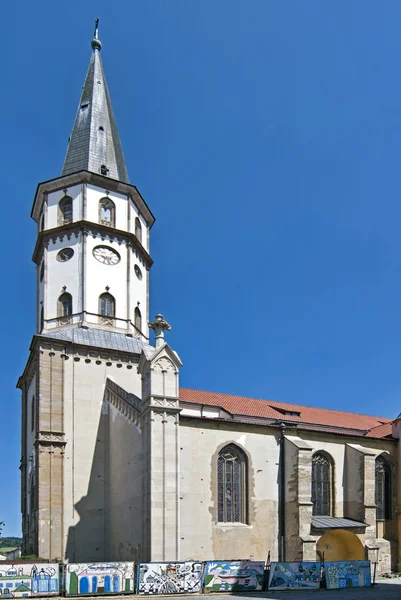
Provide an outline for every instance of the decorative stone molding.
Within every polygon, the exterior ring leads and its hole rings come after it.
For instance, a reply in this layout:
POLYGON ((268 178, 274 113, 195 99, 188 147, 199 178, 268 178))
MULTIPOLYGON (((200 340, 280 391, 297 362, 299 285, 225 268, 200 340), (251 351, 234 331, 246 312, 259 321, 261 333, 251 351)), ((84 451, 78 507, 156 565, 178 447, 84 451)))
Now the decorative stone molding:
POLYGON ((60 446, 66 446, 65 434, 61 432, 47 432, 39 431, 36 441, 36 445, 48 445, 48 444, 60 446))

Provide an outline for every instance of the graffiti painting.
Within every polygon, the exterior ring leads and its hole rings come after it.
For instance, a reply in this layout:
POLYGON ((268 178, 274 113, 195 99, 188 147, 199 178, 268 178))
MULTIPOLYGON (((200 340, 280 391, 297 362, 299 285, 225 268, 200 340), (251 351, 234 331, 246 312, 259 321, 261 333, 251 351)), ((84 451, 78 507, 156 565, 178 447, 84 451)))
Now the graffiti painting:
POLYGON ((223 592, 230 591, 234 592, 245 591, 261 591, 263 588, 265 562, 249 561, 211 561, 206 563, 205 570, 205 592, 223 592))
POLYGON ((78 564, 72 563, 65 565, 65 581, 66 595, 72 595, 72 596, 89 594, 93 595, 106 594, 120 594, 126 592, 134 593, 134 577, 135 563, 131 562, 101 562, 97 563, 82 563, 78 564))
POLYGON ((2 599, 38 596, 59 595, 59 564, 43 563, 36 564, 28 563, 6 564, 0 563, 0 596, 2 599))
POLYGON ((148 563, 140 563, 138 568, 137 583, 137 593, 142 594, 166 594, 189 593, 199 593, 202 589, 203 577, 202 562, 187 561, 185 562, 163 563, 152 562, 148 563))
POLYGON ((361 560, 359 561, 349 561, 327 562, 325 564, 325 576, 327 589, 338 589, 360 587, 370 587, 371 583, 371 576, 370 561, 366 560, 361 560))
POLYGON ((272 562, 270 572, 268 590, 301 589, 316 590, 320 588, 321 562, 272 562))

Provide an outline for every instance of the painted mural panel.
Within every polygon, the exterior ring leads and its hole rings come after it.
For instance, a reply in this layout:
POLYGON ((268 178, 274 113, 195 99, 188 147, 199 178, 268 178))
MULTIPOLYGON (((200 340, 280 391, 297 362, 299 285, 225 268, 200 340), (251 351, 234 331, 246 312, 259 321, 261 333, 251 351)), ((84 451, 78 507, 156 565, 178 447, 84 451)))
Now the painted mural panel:
POLYGON ((142 594, 167 594, 190 593, 198 593, 202 591, 203 575, 202 562, 187 561, 185 562, 163 563, 150 562, 152 563, 140 563, 138 568, 137 583, 137 593, 142 594))
POLYGON ((204 579, 205 581, 205 592, 223 592, 230 591, 234 592, 247 591, 261 591, 263 587, 265 562, 251 561, 243 560, 245 561, 211 561, 206 563, 204 579))
POLYGON ((370 561, 366 560, 359 561, 346 561, 326 562, 324 566, 325 568, 326 589, 338 589, 360 587, 370 587, 371 583, 371 576, 370 561))
POLYGON ((0 563, 0 598, 14 598, 38 596, 59 595, 59 565, 55 563, 26 563, 6 564, 0 563))
POLYGON ((134 593, 134 578, 135 562, 100 562, 98 563, 71 563, 64 566, 66 595, 75 595, 96 594, 96 595, 107 594, 134 593))
POLYGON ((272 562, 269 577, 269 590, 283 590, 287 589, 298 590, 316 590, 320 588, 321 570, 321 562, 272 562))

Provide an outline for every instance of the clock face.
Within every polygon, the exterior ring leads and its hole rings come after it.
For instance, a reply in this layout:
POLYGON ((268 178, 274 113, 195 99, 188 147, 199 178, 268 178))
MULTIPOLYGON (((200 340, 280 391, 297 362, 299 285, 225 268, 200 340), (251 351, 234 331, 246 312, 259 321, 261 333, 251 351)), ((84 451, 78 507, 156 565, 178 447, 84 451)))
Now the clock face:
POLYGON ((117 264, 120 260, 120 255, 113 249, 109 247, 105 246, 96 246, 93 250, 93 254, 96 259, 100 262, 106 265, 113 265, 117 264))
POLYGON ((61 262, 65 262, 71 259, 74 254, 74 250, 71 248, 62 248, 58 253, 56 259, 61 262))

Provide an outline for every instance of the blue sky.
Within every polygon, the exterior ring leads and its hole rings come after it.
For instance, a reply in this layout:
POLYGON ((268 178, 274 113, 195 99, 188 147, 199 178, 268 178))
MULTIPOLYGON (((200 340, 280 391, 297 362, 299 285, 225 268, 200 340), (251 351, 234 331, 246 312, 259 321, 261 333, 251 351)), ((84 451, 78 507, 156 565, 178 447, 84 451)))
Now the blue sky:
POLYGON ((401 249, 400 244, 401 198, 401 5, 399 0, 337 0, 329 3, 318 0, 174 0, 46 1, 6 4, 1 25, 3 92, 1 96, 3 248, 2 272, 3 328, 0 403, 2 430, 2 492, 0 496, 0 520, 6 520, 5 535, 19 534, 20 396, 15 384, 24 367, 35 325, 35 271, 31 258, 36 232, 29 215, 37 182, 59 176, 89 58, 94 17, 99 16, 103 60, 131 181, 139 188, 157 219, 152 232, 151 316, 161 311, 174 327, 167 338, 184 363, 181 386, 392 417, 401 411, 401 249))

